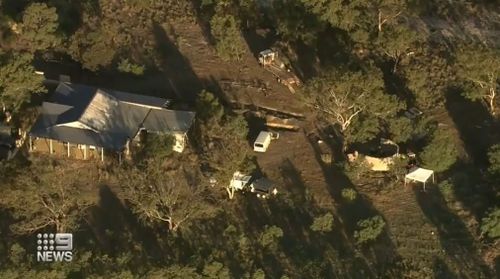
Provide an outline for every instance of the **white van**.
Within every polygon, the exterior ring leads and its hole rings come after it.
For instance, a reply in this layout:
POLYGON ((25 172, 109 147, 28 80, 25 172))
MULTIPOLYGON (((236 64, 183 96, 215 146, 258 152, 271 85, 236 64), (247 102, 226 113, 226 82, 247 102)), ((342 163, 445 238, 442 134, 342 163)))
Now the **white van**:
POLYGON ((267 149, 271 141, 271 132, 261 131, 258 136, 254 143, 254 151, 259 152, 266 152, 267 149))

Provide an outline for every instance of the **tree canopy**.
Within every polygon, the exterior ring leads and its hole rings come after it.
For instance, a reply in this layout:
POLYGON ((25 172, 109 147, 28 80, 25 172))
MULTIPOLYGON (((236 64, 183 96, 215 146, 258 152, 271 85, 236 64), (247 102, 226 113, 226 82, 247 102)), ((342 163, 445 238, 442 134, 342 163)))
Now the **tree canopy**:
POLYGON ((404 107, 403 103, 399 101, 397 97, 385 93, 384 84, 382 78, 382 73, 378 70, 370 67, 366 70, 356 71, 347 71, 339 69, 333 70, 324 76, 314 79, 304 88, 303 92, 306 102, 320 113, 321 117, 330 122, 339 125, 340 129, 346 138, 347 142, 352 142, 356 140, 362 141, 373 138, 379 131, 379 120, 393 116, 404 107))
POLYGON ((37 50, 45 50, 56 47, 61 43, 61 39, 58 33, 59 23, 58 15, 55 7, 50 7, 44 3, 32 3, 23 12, 22 22, 19 29, 19 43, 21 48, 24 48, 33 52, 37 50))
POLYGON ((17 110, 24 104, 30 100, 33 93, 42 93, 47 91, 43 85, 44 77, 36 74, 33 66, 32 65, 33 55, 28 53, 14 53, 10 52, 5 54, 0 53, 0 99, 4 106, 17 110))
POLYGON ((420 154, 420 158, 422 161, 424 167, 434 170, 436 172, 442 172, 448 170, 457 161, 458 157, 458 150, 454 139, 452 134, 448 130, 437 129, 434 133, 429 143, 420 154))
POLYGON ((465 45, 458 50, 456 55, 458 71, 464 86, 464 96, 469 99, 483 101, 491 114, 495 115, 496 111, 496 107, 498 100, 498 91, 500 87, 500 50, 495 48, 488 47, 481 45, 465 45))
POLYGON ((169 230, 175 231, 182 226, 192 221, 212 214, 214 209, 210 202, 210 196, 207 190, 207 184, 200 181, 196 174, 188 171, 164 171, 158 161, 152 161, 144 168, 137 168, 133 167, 127 170, 121 175, 119 180, 123 187, 126 200, 131 204, 134 211, 143 221, 154 223, 163 223, 167 224, 169 230))
POLYGON ((4 195, 0 201, 5 207, 13 209, 14 217, 19 221, 12 228, 17 234, 31 234, 42 229, 54 229, 58 232, 65 232, 76 229, 86 209, 96 203, 97 199, 96 195, 88 187, 89 179, 94 180, 88 175, 77 169, 71 171, 62 169, 60 166, 55 168, 50 166, 42 167, 38 166, 29 171, 28 175, 20 177, 4 195))

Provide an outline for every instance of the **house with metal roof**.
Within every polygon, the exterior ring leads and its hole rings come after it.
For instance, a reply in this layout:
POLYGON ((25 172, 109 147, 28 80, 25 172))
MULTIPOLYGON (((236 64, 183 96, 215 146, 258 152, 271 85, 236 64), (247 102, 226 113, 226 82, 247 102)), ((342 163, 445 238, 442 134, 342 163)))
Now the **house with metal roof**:
POLYGON ((62 82, 58 86, 49 101, 43 103, 40 109, 40 113, 29 134, 29 151, 55 153, 62 153, 69 157, 85 159, 96 157, 104 160, 105 153, 118 154, 121 160, 121 154, 130 155, 130 145, 132 141, 137 140, 140 133, 172 134, 175 138, 174 151, 182 153, 186 144, 187 134, 194 120, 195 113, 190 111, 182 111, 167 109, 168 100, 160 98, 134 94, 118 91, 62 82))

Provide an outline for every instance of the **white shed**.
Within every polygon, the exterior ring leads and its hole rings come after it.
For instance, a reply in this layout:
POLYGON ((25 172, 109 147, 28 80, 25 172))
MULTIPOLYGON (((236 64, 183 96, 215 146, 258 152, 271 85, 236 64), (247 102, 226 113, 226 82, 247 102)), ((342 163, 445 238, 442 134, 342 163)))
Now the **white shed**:
POLYGON ((415 181, 423 183, 424 187, 424 191, 425 191, 425 187, 428 180, 431 178, 433 183, 435 182, 434 171, 432 170, 416 167, 412 169, 411 169, 407 175, 406 173, 405 180, 405 187, 408 181, 415 181))

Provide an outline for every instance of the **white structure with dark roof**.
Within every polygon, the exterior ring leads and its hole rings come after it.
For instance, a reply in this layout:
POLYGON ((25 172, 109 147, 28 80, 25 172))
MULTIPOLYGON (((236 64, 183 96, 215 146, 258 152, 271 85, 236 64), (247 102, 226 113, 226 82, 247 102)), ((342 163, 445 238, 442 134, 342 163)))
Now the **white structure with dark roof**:
POLYGON ((172 134, 175 139, 174 151, 180 152, 184 150, 187 133, 194 121, 195 113, 190 111, 178 111, 165 108, 166 99, 97 88, 69 83, 60 83, 50 101, 42 104, 40 115, 29 133, 32 139, 43 139, 48 140, 49 152, 53 154, 53 140, 64 144, 67 148, 69 157, 71 147, 77 146, 85 151, 83 157, 86 158, 86 152, 89 148, 94 150, 99 149, 103 160, 104 150, 129 153, 129 142, 137 136, 140 131, 161 134, 172 134))

